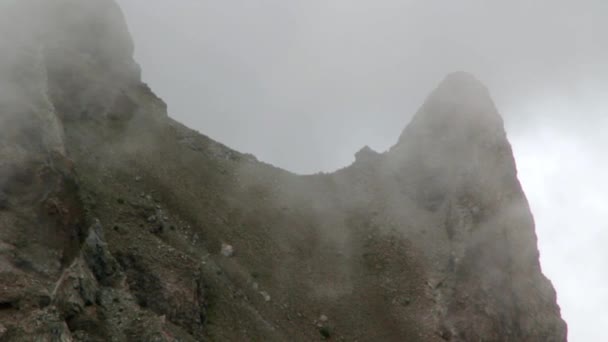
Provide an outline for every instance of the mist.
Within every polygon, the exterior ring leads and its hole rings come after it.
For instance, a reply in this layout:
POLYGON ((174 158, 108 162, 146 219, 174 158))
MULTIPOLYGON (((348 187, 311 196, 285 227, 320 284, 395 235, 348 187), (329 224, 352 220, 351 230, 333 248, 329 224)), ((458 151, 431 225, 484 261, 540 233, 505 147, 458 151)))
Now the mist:
POLYGON ((601 340, 601 328, 608 320, 603 304, 608 300, 606 264, 608 254, 602 246, 607 241, 608 203, 604 195, 608 190, 604 175, 608 170, 603 130, 608 126, 606 92, 608 85, 608 45, 602 37, 608 30, 608 4, 604 1, 458 1, 315 1, 297 2, 271 1, 162 1, 120 0, 135 38, 137 59, 142 65, 144 79, 168 102, 170 115, 196 129, 240 151, 253 153, 260 159, 299 174, 332 171, 352 163, 354 153, 366 144, 381 152, 391 147, 426 95, 446 73, 461 70, 473 73, 489 88, 504 119, 516 157, 520 178, 529 199, 536 221, 543 270, 554 283, 572 341, 601 340))
MULTIPOLYGON (((554 282, 571 341, 599 341, 605 336, 602 328, 608 321, 604 303, 608 302, 608 252, 604 246, 608 240, 607 159, 606 155, 608 118, 608 46, 603 36, 608 30, 608 4, 604 1, 513 1, 505 2, 469 1, 451 2, 434 1, 350 0, 288 2, 276 0, 256 1, 218 1, 196 0, 166 1, 118 0, 124 11, 135 42, 136 60, 141 64, 144 79, 168 105, 171 117, 237 150, 255 155, 258 159, 300 175, 335 171, 352 163, 356 152, 367 145, 380 152, 391 149, 428 94, 450 72, 462 70, 472 73, 488 87, 504 120, 515 155, 520 178, 535 217, 543 271, 554 282)), ((45 90, 36 85, 48 86, 48 70, 29 68, 46 62, 54 66, 72 63, 69 53, 53 56, 50 63, 33 47, 15 46, 16 42, 41 39, 45 32, 16 32, 18 16, 0 23, 0 47, 5 51, 0 56, 0 97, 1 105, 28 109, 24 112, 7 110, 12 116, 0 116, 0 156, 17 161, 31 143, 37 148, 63 151, 63 128, 55 115, 71 103, 51 103, 45 90), (23 57, 10 51, 27 51, 23 57), (23 86, 12 78, 25 80, 23 86)), ((99 40, 108 42, 108 63, 119 68, 105 77, 112 80, 120 74, 139 79, 139 69, 131 64, 111 63, 117 53, 130 63, 131 41, 99 40)), ((75 93, 88 100, 65 112, 82 113, 81 108, 100 108, 90 104, 112 102, 102 96, 115 96, 112 82, 95 91, 74 85, 75 93)), ((3 188, 7 175, 0 173, 0 207, 7 200, 3 188)), ((11 1, 0 1, 0 10, 11 1)), ((126 29, 118 24, 112 27, 118 31, 126 29)), ((342 234, 333 239, 342 242, 342 234)), ((93 29, 88 35, 100 34, 93 29)))

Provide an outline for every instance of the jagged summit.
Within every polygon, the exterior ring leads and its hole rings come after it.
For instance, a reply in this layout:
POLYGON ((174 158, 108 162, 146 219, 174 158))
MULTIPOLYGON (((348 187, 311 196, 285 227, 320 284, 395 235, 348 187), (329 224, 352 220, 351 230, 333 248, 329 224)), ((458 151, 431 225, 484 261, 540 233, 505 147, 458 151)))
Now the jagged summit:
MULTIPOLYGON (((469 112, 469 114, 492 114, 496 111, 493 104, 489 91, 477 78, 471 74, 466 72, 455 72, 447 75, 444 79, 425 101, 425 106, 442 106, 440 112, 447 115, 448 111, 456 115, 460 112, 469 112)), ((427 109, 428 112, 438 112, 432 110, 437 108, 432 107, 427 109)))
MULTIPOLYGON (((502 118, 495 106, 487 88, 471 74, 463 72, 456 72, 448 75, 428 97, 401 134, 397 143, 388 153, 399 166, 408 163, 427 165, 431 168, 456 173, 467 172, 497 160, 493 155, 497 151, 504 151, 507 155, 512 156, 510 145, 507 139, 502 118)), ((505 165, 515 173, 514 162, 505 165)))
POLYGON ((453 141, 454 139, 470 137, 478 133, 486 132, 495 133, 504 131, 502 118, 498 112, 487 88, 471 74, 464 72, 455 72, 448 75, 427 98, 399 139, 399 143, 404 143, 408 135, 416 135, 416 139, 426 136, 427 138, 453 141))
POLYGON ((457 71, 448 74, 440 84, 439 87, 440 88, 450 89, 452 91, 458 91, 462 93, 470 93, 476 96, 478 96, 484 93, 487 93, 487 89, 483 83, 472 74, 468 72, 462 71, 457 71))
POLYGON ((366 145, 362 148, 355 154, 355 158, 357 162, 373 162, 377 159, 381 157, 381 154, 374 150, 370 147, 366 145))

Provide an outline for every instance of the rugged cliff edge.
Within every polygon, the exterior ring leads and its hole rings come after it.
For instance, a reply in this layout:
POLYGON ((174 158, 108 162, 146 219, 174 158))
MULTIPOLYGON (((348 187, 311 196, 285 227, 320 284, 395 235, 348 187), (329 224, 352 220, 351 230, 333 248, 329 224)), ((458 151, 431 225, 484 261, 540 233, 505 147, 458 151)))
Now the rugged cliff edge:
POLYGON ((133 59, 133 44, 119 7, 111 0, 31 0, 2 3, 0 26, 0 271, 0 341, 291 341, 566 341, 566 325, 561 318, 552 285, 541 272, 532 216, 517 177, 515 163, 501 120, 486 88, 467 73, 452 73, 432 93, 390 151, 379 154, 366 147, 357 153, 355 164, 331 174, 297 176, 230 149, 170 119, 165 104, 140 80, 140 71, 133 59))

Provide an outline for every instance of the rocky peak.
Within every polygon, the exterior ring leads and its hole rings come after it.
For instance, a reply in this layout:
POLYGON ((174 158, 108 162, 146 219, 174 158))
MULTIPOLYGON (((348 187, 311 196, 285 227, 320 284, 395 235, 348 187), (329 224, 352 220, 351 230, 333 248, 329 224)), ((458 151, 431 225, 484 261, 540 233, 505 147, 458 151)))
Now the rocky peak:
POLYGON ((355 158, 356 162, 368 163, 373 162, 378 162, 381 156, 381 154, 375 151, 371 148, 369 146, 365 146, 362 148, 355 154, 355 158))
POLYGON ((416 175, 404 186, 417 189, 427 197, 436 199, 428 201, 434 203, 450 193, 470 192, 472 188, 480 196, 479 201, 487 201, 489 195, 509 189, 518 192, 522 192, 516 177, 516 167, 511 148, 506 136, 502 119, 495 106, 486 87, 472 75, 463 72, 449 74, 428 97, 403 132, 397 143, 388 153, 391 165, 402 173, 416 175))
POLYGON ((165 106, 139 78, 139 69, 132 58, 133 46, 121 12, 112 0, 27 0, 11 2, 22 13, 0 23, 16 33, 24 22, 39 27, 23 35, 9 35, 10 53, 0 55, 0 252, 0 341, 46 340, 77 341, 286 341, 342 340, 389 341, 565 341, 566 326, 561 320, 552 285, 541 273, 532 217, 516 176, 513 158, 500 118, 485 88, 468 73, 450 74, 429 97, 392 150, 381 155, 366 147, 357 153, 355 166, 335 173, 301 177, 246 157, 168 118, 165 106))
POLYGON ((402 134, 397 145, 442 142, 451 145, 456 145, 463 148, 474 144, 485 143, 484 139, 498 139, 506 142, 502 119, 496 108, 486 87, 471 74, 464 72, 457 72, 448 75, 427 98, 422 106, 402 134))
POLYGON ((496 111, 492 102, 489 91, 476 77, 469 73, 460 71, 448 74, 435 90, 428 98, 422 110, 440 115, 446 120, 446 115, 456 116, 463 115, 455 119, 465 119, 464 115, 469 115, 469 120, 484 115, 492 115, 496 111), (449 107, 450 111, 445 110, 449 107))

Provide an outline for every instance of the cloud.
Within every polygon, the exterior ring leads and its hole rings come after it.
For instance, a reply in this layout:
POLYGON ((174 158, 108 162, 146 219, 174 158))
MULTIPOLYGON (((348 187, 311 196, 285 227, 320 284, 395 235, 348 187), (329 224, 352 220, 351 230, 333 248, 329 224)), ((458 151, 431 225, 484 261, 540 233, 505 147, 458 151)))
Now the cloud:
MULTIPOLYGON (((601 150, 605 142, 602 126, 586 127, 578 132, 568 125, 535 125, 511 137, 518 164, 519 177, 527 193, 536 221, 543 268, 556 287, 563 315, 569 324, 569 341, 593 341, 601 339, 603 333, 601 328, 608 320, 608 316, 603 307, 608 298, 608 291, 604 285, 608 279, 606 272, 608 253, 604 246, 608 238, 608 225, 607 221, 608 203, 605 194, 608 190, 608 184, 605 180, 605 175, 608 171, 608 161, 601 150)), ((602 102, 581 107, 581 102, 563 101, 559 107, 545 103, 529 108, 531 112, 542 113, 549 117, 577 113, 576 118, 584 118, 580 112, 588 113, 592 117, 600 117, 604 108, 608 108, 608 103, 602 102)), ((586 122, 579 126, 589 126, 586 122)))

